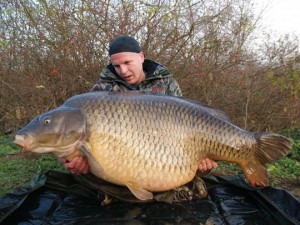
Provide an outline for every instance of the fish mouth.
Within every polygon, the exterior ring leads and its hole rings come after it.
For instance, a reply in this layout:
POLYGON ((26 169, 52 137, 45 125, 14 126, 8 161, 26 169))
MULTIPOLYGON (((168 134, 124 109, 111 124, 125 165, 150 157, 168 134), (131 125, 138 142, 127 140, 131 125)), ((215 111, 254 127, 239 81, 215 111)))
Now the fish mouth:
POLYGON ((30 150, 30 146, 33 146, 34 143, 32 137, 31 139, 30 135, 22 134, 23 135, 17 134, 15 137, 14 143, 20 146, 21 148, 21 152, 23 153, 30 150))

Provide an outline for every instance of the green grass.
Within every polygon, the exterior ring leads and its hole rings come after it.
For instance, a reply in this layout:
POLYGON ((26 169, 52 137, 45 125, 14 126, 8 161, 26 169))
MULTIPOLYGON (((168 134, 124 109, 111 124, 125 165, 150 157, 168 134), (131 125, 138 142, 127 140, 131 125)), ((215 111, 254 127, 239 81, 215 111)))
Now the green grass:
POLYGON ((11 155, 15 154, 19 152, 19 148, 12 142, 12 138, 9 136, 0 136, 0 157, 11 155))
POLYGON ((39 173, 50 169, 59 170, 65 170, 62 164, 58 162, 57 158, 53 155, 39 155, 31 153, 25 154, 21 154, 19 148, 13 142, 12 138, 9 136, 0 136, 0 196, 8 192, 17 187, 21 187, 25 185, 30 182, 33 177, 39 173))
MULTIPOLYGON (((0 196, 8 192, 17 187, 25 186, 33 177, 41 172, 51 169, 58 170, 65 170, 62 164, 58 162, 57 158, 53 155, 49 154, 39 155, 31 153, 27 154, 20 154, 20 149, 13 142, 12 136, 0 136, 0 196)), ((299 182, 300 172, 300 129, 286 131, 285 135, 290 136, 293 144, 293 151, 286 157, 272 164, 268 165, 268 169, 270 174, 270 181, 271 185, 275 186, 279 185, 286 180, 293 181, 299 182)), ((218 168, 213 171, 213 174, 236 174, 241 173, 241 169, 236 165, 232 163, 220 162, 218 164, 218 168)))
MULTIPOLYGON (((292 179, 299 179, 300 175, 300 162, 297 160, 292 159, 288 157, 284 157, 286 158, 279 160, 276 162, 267 166, 268 171, 270 175, 270 184, 275 186, 279 183, 277 178, 281 178, 280 180, 282 180, 282 178, 292 179)), ((218 175, 230 174, 233 175, 241 174, 243 172, 242 171, 239 166, 236 165, 236 164, 224 162, 218 162, 218 166, 213 172, 213 174, 218 175)))

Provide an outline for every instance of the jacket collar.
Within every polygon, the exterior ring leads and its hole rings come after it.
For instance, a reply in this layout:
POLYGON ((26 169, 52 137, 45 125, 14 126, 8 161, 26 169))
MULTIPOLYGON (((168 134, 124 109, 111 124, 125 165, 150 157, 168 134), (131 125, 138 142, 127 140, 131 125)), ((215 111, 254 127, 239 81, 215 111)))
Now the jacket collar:
MULTIPOLYGON (((143 64, 143 69, 146 73, 146 80, 154 78, 159 78, 163 77, 170 76, 170 73, 167 68, 160 64, 152 60, 146 59, 145 60, 143 64), (167 73, 165 72, 168 71, 167 73)), ((117 73, 114 68, 112 64, 110 63, 106 68, 109 72, 102 76, 100 75, 103 80, 116 81, 124 81, 125 84, 125 82, 117 73)))

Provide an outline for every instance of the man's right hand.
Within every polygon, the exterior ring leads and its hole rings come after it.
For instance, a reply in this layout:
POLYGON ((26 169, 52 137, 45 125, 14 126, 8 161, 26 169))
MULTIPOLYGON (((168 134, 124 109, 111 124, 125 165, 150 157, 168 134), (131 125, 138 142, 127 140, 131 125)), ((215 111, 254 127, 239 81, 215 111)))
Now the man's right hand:
POLYGON ((69 170, 74 174, 86 174, 90 172, 90 168, 88 162, 85 157, 81 156, 77 156, 71 161, 69 161, 64 158, 58 158, 59 161, 64 164, 65 169, 69 170))
POLYGON ((218 167, 217 161, 216 163, 215 161, 208 158, 204 158, 206 159, 203 159, 200 163, 198 167, 198 170, 204 175, 208 173, 213 169, 217 167, 218 167))

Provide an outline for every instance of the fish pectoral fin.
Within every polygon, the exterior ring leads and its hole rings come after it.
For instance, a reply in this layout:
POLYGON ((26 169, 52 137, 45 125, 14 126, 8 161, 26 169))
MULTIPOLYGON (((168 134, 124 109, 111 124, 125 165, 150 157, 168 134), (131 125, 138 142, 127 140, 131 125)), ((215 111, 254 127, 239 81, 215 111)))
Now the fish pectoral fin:
POLYGON ((153 194, 150 192, 146 190, 139 187, 137 187, 133 185, 126 184, 126 185, 135 197, 141 200, 146 200, 153 199, 153 194))
POLYGON ((101 166, 94 158, 91 154, 89 150, 88 151, 89 147, 84 144, 84 145, 81 146, 81 150, 84 155, 86 156, 91 169, 91 172, 96 176, 105 179, 105 172, 103 168, 101 166))

